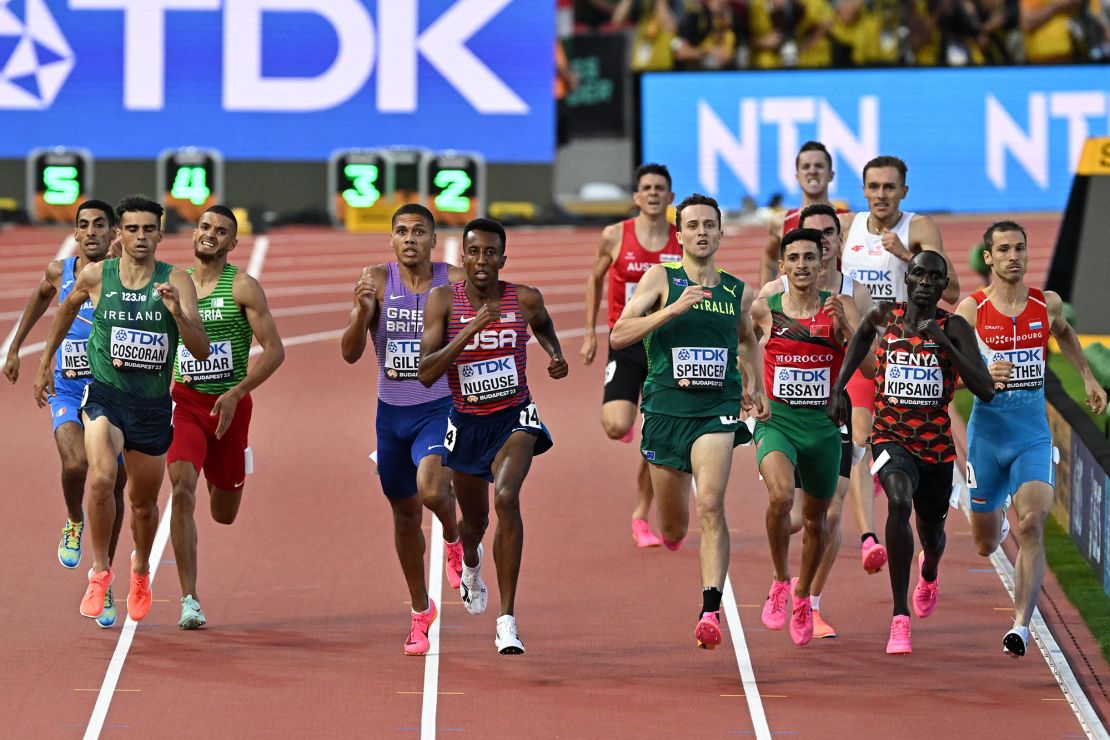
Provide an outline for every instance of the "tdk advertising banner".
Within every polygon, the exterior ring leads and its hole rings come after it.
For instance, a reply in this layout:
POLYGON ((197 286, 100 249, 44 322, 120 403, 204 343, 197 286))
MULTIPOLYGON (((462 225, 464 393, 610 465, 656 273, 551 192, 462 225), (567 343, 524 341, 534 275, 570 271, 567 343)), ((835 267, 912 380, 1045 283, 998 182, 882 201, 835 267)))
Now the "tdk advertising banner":
POLYGON ((21 158, 37 146, 84 146, 99 158, 148 158, 173 145, 217 147, 230 159, 323 160, 336 148, 399 145, 478 151, 491 161, 550 161, 553 156, 554 4, 529 0, 0 0, 0 157, 21 158))
POLYGON ((1063 209, 1084 139, 1110 134, 1110 72, 1105 66, 995 67, 991 68, 655 74, 643 78, 642 139, 644 161, 658 161, 669 165, 679 197, 696 190, 718 198, 726 208, 736 209, 747 194, 763 206, 775 192, 784 194, 788 204, 800 201, 801 193, 794 179, 795 156, 800 145, 811 138, 824 142, 834 156, 835 176, 830 195, 857 208, 864 208, 861 175, 864 164, 879 153, 899 156, 907 162, 909 192, 903 208, 914 211, 1018 211, 1063 209))

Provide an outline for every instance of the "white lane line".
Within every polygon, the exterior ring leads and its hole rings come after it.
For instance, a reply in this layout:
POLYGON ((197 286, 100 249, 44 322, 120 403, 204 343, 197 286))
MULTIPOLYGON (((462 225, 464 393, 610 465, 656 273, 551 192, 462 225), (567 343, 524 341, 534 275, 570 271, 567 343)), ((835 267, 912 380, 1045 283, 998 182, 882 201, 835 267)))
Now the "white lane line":
MULTIPOLYGON (((66 258, 72 255, 76 248, 76 242, 71 233, 64 238, 52 261, 66 258)), ((6 357, 10 346, 14 338, 18 328, 19 322, 17 317, 16 323, 11 329, 1 345, 0 343, 0 357, 6 357)), ((22 317, 22 310, 18 316, 22 317)), ((22 351, 19 356, 22 356, 22 351)))
MULTIPOLYGON (((771 740, 771 733, 758 689, 737 606, 737 601, 726 569, 722 592, 722 605, 740 674, 743 689, 752 722, 754 734, 757 740, 771 740)), ((696 480, 691 478, 691 486, 696 504, 697 496, 696 480)))
POLYGON ((425 666, 421 720, 421 740, 435 740, 440 656, 440 627, 443 617, 442 605, 440 603, 444 570, 444 551, 442 523, 433 513, 430 540, 429 574, 428 589, 429 598, 435 600, 440 610, 439 618, 434 622, 428 633, 430 648, 425 657, 425 666))
MULTIPOLYGON (((100 735, 115 692, 116 687, 135 634, 138 623, 127 616, 114 652, 98 694, 97 700, 84 735, 84 740, 96 740, 100 735)), ((172 514, 172 493, 168 499, 157 530, 151 553, 149 572, 151 589, 153 587, 156 573, 170 534, 170 521, 172 514)), ((130 563, 126 571, 130 574, 130 563)), ((126 615, 126 606, 122 607, 126 615)))
POLYGON ((260 277, 262 270, 270 244, 269 237, 263 235, 255 238, 253 247, 247 269, 248 274, 257 279, 260 277))

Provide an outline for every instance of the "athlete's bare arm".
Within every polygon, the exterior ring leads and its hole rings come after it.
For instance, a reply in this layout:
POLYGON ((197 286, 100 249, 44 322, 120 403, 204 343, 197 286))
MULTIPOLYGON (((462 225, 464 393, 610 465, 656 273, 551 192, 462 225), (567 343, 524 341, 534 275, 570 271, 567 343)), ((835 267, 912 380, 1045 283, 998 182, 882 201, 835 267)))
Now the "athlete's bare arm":
POLYGON ((198 359, 207 359, 210 353, 210 341, 199 314, 195 285, 191 277, 183 270, 175 267, 171 272, 167 283, 154 283, 155 289, 178 326, 181 341, 191 354, 198 359))
POLYGON ((596 354, 597 341, 596 334, 596 322, 605 278, 615 259, 623 234, 623 227, 621 223, 616 223, 604 228, 591 273, 586 282, 586 324, 582 347, 580 353, 583 363, 587 365, 591 364, 596 354))
POLYGON ((739 344, 738 353, 739 369, 748 389, 742 395, 742 409, 746 411, 759 420, 765 420, 771 417, 771 408, 767 399, 760 370, 763 360, 760 347, 751 323, 751 314, 755 294, 745 286, 741 301, 741 310, 738 319, 737 328, 739 344))
POLYGON ((966 387, 981 400, 989 403, 995 395, 995 382, 979 352, 973 329, 960 315, 951 315, 943 331, 933 318, 920 322, 917 327, 922 336, 933 340, 951 357, 966 387))
POLYGON ((44 314, 59 290, 63 266, 63 260, 50 261, 46 268, 43 278, 32 291, 16 329, 9 347, 3 371, 8 380, 14 384, 18 379, 21 361, 19 355, 20 348, 33 327, 44 314))
POLYGON ((666 300, 668 289, 666 268, 661 265, 653 265, 645 274, 638 284, 635 292, 632 297, 626 304, 621 316, 614 326, 610 336, 610 343, 613 348, 619 350, 631 346, 671 319, 688 311, 692 305, 701 301, 704 297, 702 289, 699 285, 689 285, 676 302, 661 309, 666 300))
POLYGON ((379 304, 384 293, 386 270, 385 264, 381 264, 364 268, 354 288, 353 306, 349 316, 348 324, 341 338, 341 349, 344 360, 350 364, 357 362, 364 353, 367 341, 367 335, 378 313, 379 304))
POLYGON ((851 403, 845 388, 854 373, 861 365, 871 350, 872 345, 880 330, 889 321, 891 304, 883 302, 873 307, 862 319, 848 346, 836 383, 831 392, 827 412, 828 417, 839 426, 851 424, 851 403))
POLYGON ((542 294, 535 288, 518 284, 517 289, 518 301, 521 308, 522 317, 529 325, 537 341, 549 355, 551 359, 548 368, 548 375, 554 379, 560 379, 567 376, 569 369, 567 361, 563 357, 559 340, 552 320, 544 305, 542 294))
POLYGON ((233 297, 242 310, 262 351, 258 360, 250 364, 247 374, 237 385, 219 396, 212 407, 211 414, 220 416, 214 436, 220 440, 232 422, 238 402, 270 377, 284 361, 285 356, 283 344, 262 288, 255 278, 243 272, 238 272, 233 283, 233 297))
POLYGON ((760 283, 765 284, 776 276, 777 268, 777 261, 780 255, 780 246, 783 234, 785 213, 774 213, 769 223, 769 236, 767 246, 760 258, 760 283))
POLYGON ((1107 407, 1107 393, 1101 386, 1091 371, 1075 331, 1063 316, 1063 301, 1057 293, 1046 290, 1045 295, 1051 332, 1056 339, 1061 351, 1083 379, 1088 406, 1094 414, 1103 414, 1107 407))
POLYGON ((452 308, 452 287, 448 285, 431 289, 424 311, 424 325, 421 343, 418 379, 425 387, 430 387, 448 371, 471 338, 500 317, 497 302, 485 303, 476 311, 475 318, 465 324, 457 336, 449 343, 444 346, 444 339, 452 308))
POLYGON ((775 293, 769 291, 769 287, 777 283, 781 287, 781 282, 777 281, 773 281, 764 285, 759 295, 752 304, 751 313, 751 317, 754 329, 759 337, 765 337, 769 336, 771 329, 771 312, 767 298, 775 293))
POLYGON ((39 365, 34 388, 34 397, 40 408, 46 405, 48 396, 55 395, 53 380, 53 364, 55 354, 72 325, 85 301, 90 300, 97 304, 100 295, 102 263, 95 263, 87 266, 80 272, 70 293, 60 305, 51 324, 39 365))

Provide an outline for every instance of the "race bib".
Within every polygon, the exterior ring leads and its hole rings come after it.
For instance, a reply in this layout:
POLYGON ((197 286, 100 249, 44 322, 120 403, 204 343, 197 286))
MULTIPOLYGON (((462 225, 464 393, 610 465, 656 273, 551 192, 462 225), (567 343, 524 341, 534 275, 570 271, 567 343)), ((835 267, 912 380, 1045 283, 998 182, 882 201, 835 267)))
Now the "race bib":
POLYGON ((460 365, 457 370, 462 395, 467 403, 479 405, 493 402, 516 395, 519 385, 518 372, 514 355, 507 355, 501 357, 481 360, 460 365))
POLYGON ((1012 363, 1013 367, 1010 378, 1006 383, 1005 390, 1036 390, 1043 387, 1044 381, 1045 358, 1043 348, 1026 348, 1009 350, 993 350, 990 356, 989 363, 997 361, 1008 361, 1012 363))
POLYGON ((850 272, 850 276, 856 281, 862 283, 868 290, 873 300, 886 301, 894 301, 896 297, 896 289, 892 270, 874 269, 855 269, 850 272))
POLYGON ((674 347, 672 351, 672 364, 675 386, 681 389, 699 389, 710 388, 715 389, 723 387, 726 374, 728 355, 727 349, 714 347, 674 347))
POLYGON ((61 364, 59 371, 64 378, 73 379, 91 377, 91 370, 87 353, 87 340, 77 340, 65 339, 61 348, 61 364))
POLYGON ((190 384, 225 380, 234 378, 235 372, 232 350, 230 341, 211 342, 209 358, 202 360, 195 358, 183 344, 179 344, 177 360, 179 373, 185 383, 190 384))
POLYGON ((776 399, 792 406, 824 406, 828 402, 831 384, 830 380, 831 372, 830 368, 802 368, 779 366, 774 369, 773 395, 776 399))
POLYGON ((922 366, 891 363, 887 365, 884 379, 883 392, 891 405, 912 406, 937 406, 942 402, 943 382, 942 372, 939 366, 922 366))
POLYGON ((529 403, 520 413, 520 425, 524 427, 539 429, 541 428, 541 423, 538 414, 538 410, 535 403, 529 403))
POLYGON ((127 370, 160 371, 166 366, 169 356, 167 334, 126 328, 115 328, 111 330, 110 357, 112 365, 118 369, 127 370))
POLYGON ((391 339, 386 341, 386 352, 384 372, 385 377, 390 380, 407 380, 416 379, 418 375, 420 340, 391 339))

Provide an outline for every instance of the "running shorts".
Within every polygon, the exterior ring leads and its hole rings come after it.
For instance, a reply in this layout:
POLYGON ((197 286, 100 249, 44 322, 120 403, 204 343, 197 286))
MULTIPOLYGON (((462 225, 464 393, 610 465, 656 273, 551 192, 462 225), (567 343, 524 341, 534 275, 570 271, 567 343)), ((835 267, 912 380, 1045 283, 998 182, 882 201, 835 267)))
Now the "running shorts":
POLYGON ((203 471, 205 478, 211 486, 222 490, 233 491, 241 489, 245 482, 250 454, 248 443, 248 435, 253 406, 249 393, 238 401, 231 424, 219 440, 215 435, 220 417, 210 414, 219 395, 207 394, 180 383, 175 383, 170 390, 173 401, 173 440, 168 452, 167 463, 171 464, 180 461, 188 462, 199 472, 203 471))
POLYGON ((692 473, 691 452, 694 442, 702 435, 725 432, 734 433, 733 447, 747 443, 751 438, 748 427, 736 416, 680 417, 644 412, 641 436, 641 454, 649 463, 673 468, 688 473, 692 473))

